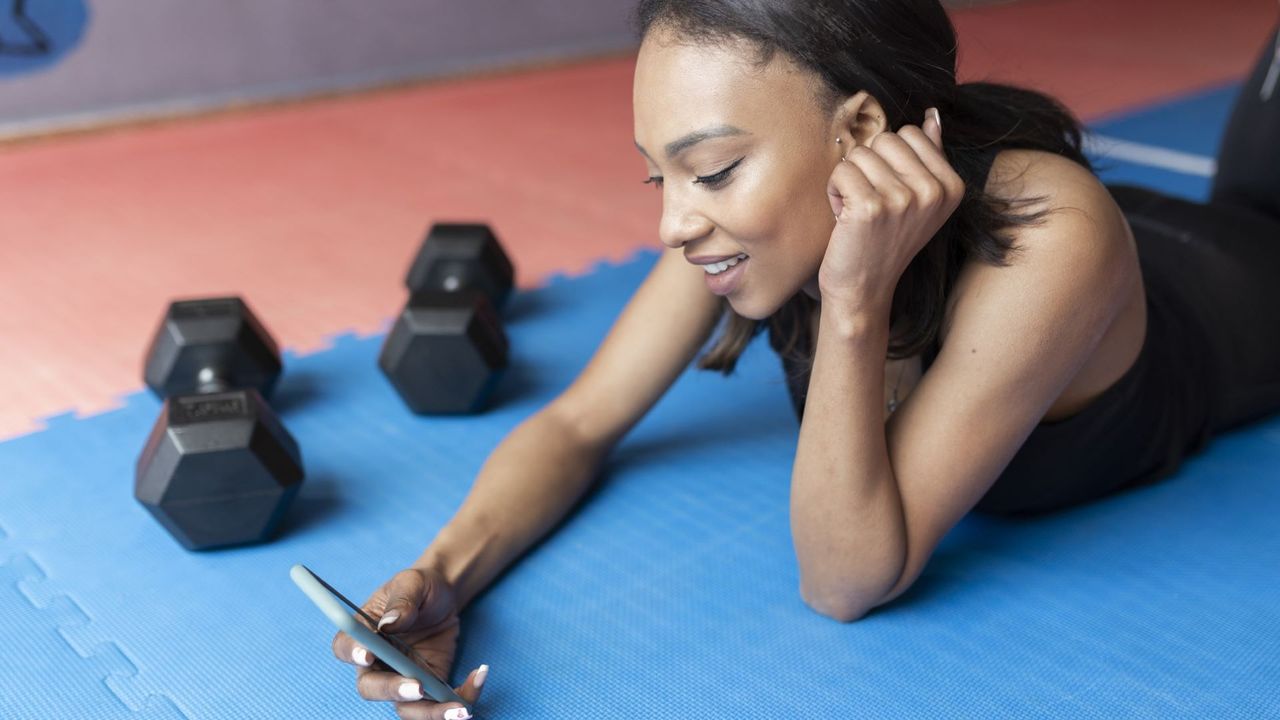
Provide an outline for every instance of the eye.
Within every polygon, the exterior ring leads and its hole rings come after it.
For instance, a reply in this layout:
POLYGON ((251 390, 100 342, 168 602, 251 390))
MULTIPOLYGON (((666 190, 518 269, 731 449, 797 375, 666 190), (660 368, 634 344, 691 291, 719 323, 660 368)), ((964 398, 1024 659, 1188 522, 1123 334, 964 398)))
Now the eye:
MULTIPOLYGON (((712 175, 706 176, 697 176, 693 183, 706 185, 711 188, 719 187, 727 181, 731 172, 746 158, 741 158, 723 170, 712 175)), ((654 184, 656 188, 661 188, 665 179, 660 176, 653 176, 641 182, 645 184, 654 184)))
POLYGON ((743 159, 739 159, 728 167, 721 171, 709 176, 699 176, 694 180, 694 184, 703 184, 713 188, 722 185, 728 178, 731 172, 741 163, 743 159))

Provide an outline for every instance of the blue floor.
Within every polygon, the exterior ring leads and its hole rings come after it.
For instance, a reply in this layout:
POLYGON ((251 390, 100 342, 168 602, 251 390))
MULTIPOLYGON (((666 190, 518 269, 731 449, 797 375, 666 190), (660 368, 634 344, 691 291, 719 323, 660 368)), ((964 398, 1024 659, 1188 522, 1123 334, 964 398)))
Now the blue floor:
MULTIPOLYGON (((1181 152, 1205 158, 1216 157, 1231 106, 1240 88, 1234 84, 1195 94, 1139 112, 1120 114, 1102 119, 1090 124, 1090 129, 1102 136, 1181 152)), ((1157 188, 1174 195, 1196 200, 1207 200, 1211 178, 1205 176, 1186 174, 1124 161, 1101 154, 1092 154, 1090 158, 1099 176, 1106 182, 1135 184, 1157 188)))
MULTIPOLYGON (((1280 717, 1280 447, 1280 417, 1219 438, 1165 482, 1033 521, 967 517, 945 538, 923 576, 907 595, 856 623, 843 625, 813 613, 800 601, 788 520, 788 482, 797 429, 776 359, 757 341, 734 377, 688 372, 617 449, 591 499, 466 610, 454 684, 482 662, 493 667, 479 710, 490 718, 770 718, 1032 717, 1233 718, 1280 717)), ((424 419, 410 416, 374 366, 380 338, 338 337, 329 351, 292 357, 273 403, 303 448, 308 478, 276 542, 197 555, 181 549, 132 498, 133 463, 160 406, 150 395, 134 395, 122 409, 85 420, 58 417, 45 431, 0 444, 0 718, 390 718, 392 709, 357 698, 351 668, 330 658, 331 627, 287 579, 289 566, 302 561, 357 601, 417 555, 457 507, 487 454, 509 430, 562 389, 579 372, 656 255, 642 252, 630 262, 515 296, 507 314, 515 361, 491 412, 474 418, 424 419)), ((1160 108, 1099 125, 1108 133, 1204 154, 1203 137, 1157 131, 1176 112, 1160 108)), ((1220 91, 1176 105, 1220 118, 1229 95, 1220 91)), ((1130 165, 1125 172, 1175 192, 1157 176, 1130 165)))

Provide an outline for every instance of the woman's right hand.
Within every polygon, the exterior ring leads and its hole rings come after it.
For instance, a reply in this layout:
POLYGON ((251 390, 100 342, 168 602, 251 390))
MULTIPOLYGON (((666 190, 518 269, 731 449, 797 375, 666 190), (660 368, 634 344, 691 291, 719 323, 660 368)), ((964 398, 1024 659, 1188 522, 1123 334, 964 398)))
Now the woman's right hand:
MULTIPOLYGON (((393 633, 399 641, 413 649, 418 663, 446 682, 452 667, 460 625, 454 587, 437 571, 430 568, 411 568, 399 572, 372 594, 362 607, 365 613, 378 620, 378 630, 393 633)), ((360 646, 346 633, 338 632, 333 639, 333 652, 338 659, 356 666, 356 684, 358 693, 366 700, 396 701, 396 713, 407 720, 464 720, 471 717, 457 702, 436 702, 425 696, 418 680, 402 676, 375 658, 369 650, 360 646)), ((453 690, 470 703, 475 704, 488 669, 485 664, 470 673, 464 683, 453 690)))

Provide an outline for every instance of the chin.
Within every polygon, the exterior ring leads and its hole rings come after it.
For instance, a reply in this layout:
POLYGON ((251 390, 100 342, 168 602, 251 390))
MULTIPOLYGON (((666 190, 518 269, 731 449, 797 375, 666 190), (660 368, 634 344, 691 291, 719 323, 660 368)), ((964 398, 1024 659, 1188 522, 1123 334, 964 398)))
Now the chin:
POLYGON ((743 294, 727 298, 730 306, 737 315, 747 319, 759 321, 767 320, 781 307, 782 303, 764 303, 749 294, 743 294))

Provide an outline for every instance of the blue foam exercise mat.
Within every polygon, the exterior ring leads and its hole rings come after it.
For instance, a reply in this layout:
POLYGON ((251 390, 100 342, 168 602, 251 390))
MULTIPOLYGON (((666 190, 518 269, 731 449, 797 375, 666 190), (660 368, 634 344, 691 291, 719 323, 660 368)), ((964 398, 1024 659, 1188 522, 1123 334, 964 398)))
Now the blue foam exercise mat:
MULTIPOLYGON (((892 605, 845 626, 813 613, 799 599, 788 517, 788 479, 797 430, 776 360, 758 340, 735 378, 689 372, 620 446, 587 503, 467 610, 455 682, 483 661, 493 667, 481 708, 489 717, 775 717, 781 713, 817 717, 966 716, 1259 717, 1280 703, 1280 541, 1272 529, 1280 499, 1280 423, 1270 422, 1219 439, 1174 479, 1033 522, 968 517, 946 538, 919 584, 892 605)), ((46 663, 5 655, 3 717, 121 717, 169 709, 192 718, 391 717, 390 708, 357 699, 350 669, 329 657, 331 628, 285 577, 292 562, 304 562, 358 600, 415 556, 456 508, 488 452, 504 434, 572 379, 654 259, 649 256, 514 298, 510 330, 518 360, 493 412, 473 418, 423 419, 410 416, 374 367, 379 339, 338 338, 331 351, 290 358, 275 404, 303 448, 309 476, 280 538, 268 545, 199 554, 183 551, 131 498, 131 465, 160 404, 148 395, 131 396, 126 407, 90 420, 57 420, 47 431, 0 444, 6 483, 0 521, 5 530, 2 646, 55 651, 46 663), (73 626, 72 654, 53 638, 73 626)))
MULTIPOLYGON (((478 710, 490 718, 774 718, 1031 717, 1280 718, 1280 536, 1274 530, 1280 503, 1280 417, 1218 438, 1171 479, 1065 512, 1022 521, 969 515, 943 540, 924 574, 908 593, 856 623, 841 624, 814 613, 801 602, 789 525, 789 480, 797 429, 777 360, 760 337, 746 353, 735 377, 689 371, 614 452, 587 501, 466 610, 453 685, 482 662, 493 668, 478 710)), ((331 626, 286 577, 293 562, 305 563, 357 602, 415 557, 454 512, 492 447, 574 378, 655 259, 645 252, 629 262, 514 296, 506 314, 514 361, 489 413, 460 419, 411 416, 374 366, 381 338, 337 337, 331 349, 302 357, 290 355, 273 404, 301 445, 308 476, 278 538, 270 544, 203 553, 184 551, 131 497, 133 464, 160 406, 149 394, 132 395, 123 408, 90 419, 55 418, 44 431, 0 444, 0 714, 0 718, 391 718, 391 706, 357 698, 351 668, 330 657, 331 626)))

